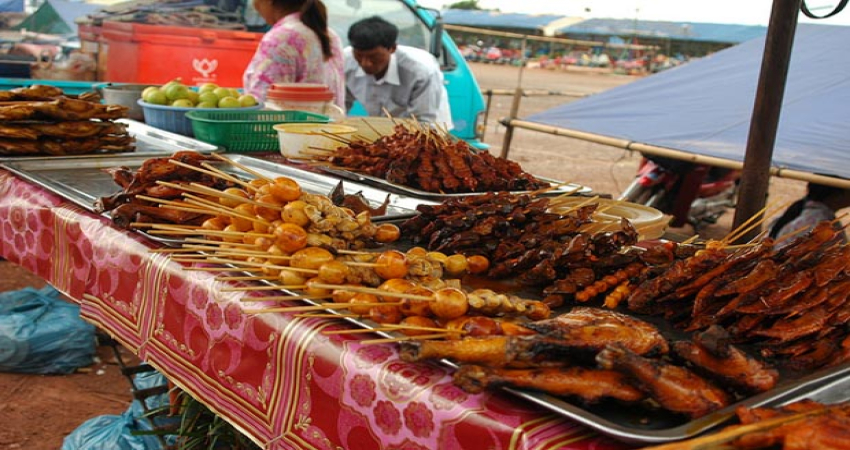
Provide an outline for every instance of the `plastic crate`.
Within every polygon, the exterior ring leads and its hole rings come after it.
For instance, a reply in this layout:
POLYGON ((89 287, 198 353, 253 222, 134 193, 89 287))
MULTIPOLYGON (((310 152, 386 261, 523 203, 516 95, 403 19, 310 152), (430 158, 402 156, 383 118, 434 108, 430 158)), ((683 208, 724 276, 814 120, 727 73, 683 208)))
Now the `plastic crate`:
POLYGON ((272 128, 275 124, 303 122, 310 123, 327 123, 331 120, 326 116, 309 112, 290 110, 286 111, 242 110, 194 110, 185 114, 191 122, 195 138, 208 143, 223 147, 229 151, 238 152, 249 152, 280 151, 278 132, 272 128))
POLYGON ((235 109, 213 109, 186 107, 178 107, 163 105, 151 104, 140 99, 136 102, 142 107, 145 123, 153 127, 190 137, 194 137, 192 121, 186 115, 190 112, 248 112, 262 108, 262 104, 254 106, 235 109))

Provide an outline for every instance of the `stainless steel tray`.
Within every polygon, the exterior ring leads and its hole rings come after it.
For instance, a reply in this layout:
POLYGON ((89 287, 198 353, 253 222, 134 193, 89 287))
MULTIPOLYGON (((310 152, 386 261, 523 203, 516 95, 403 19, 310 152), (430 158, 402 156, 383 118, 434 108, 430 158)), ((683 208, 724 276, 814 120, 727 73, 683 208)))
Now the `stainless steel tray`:
MULTIPOLYGON (((87 210, 94 212, 94 204, 97 199, 117 193, 121 189, 104 169, 119 166, 126 166, 132 169, 140 167, 148 158, 138 154, 129 153, 114 155, 110 157, 92 158, 56 157, 45 159, 26 159, 11 161, 0 161, 0 165, 23 178, 63 197, 87 210)), ((243 155, 226 155, 232 160, 256 172, 268 177, 285 176, 295 179, 306 192, 328 195, 336 187, 340 180, 326 175, 310 172, 304 170, 243 155)), ((389 195, 390 200, 386 215, 372 218, 376 220, 392 220, 410 217, 416 214, 416 205, 429 202, 402 196, 368 186, 350 182, 344 182, 344 192, 352 194, 361 192, 374 208, 381 205, 389 195)), ((224 162, 217 164, 222 170, 244 178, 253 178, 255 176, 224 162)))
MULTIPOLYGON (((752 407, 781 406, 807 397, 824 403, 834 403, 850 400, 850 363, 844 363, 837 366, 790 378, 780 382, 774 389, 741 400, 721 410, 693 420, 658 409, 649 409, 635 405, 604 401, 594 405, 582 405, 542 392, 503 387, 504 391, 550 410, 554 413, 573 420, 604 434, 625 442, 647 445, 683 440, 694 437, 733 420, 736 416, 735 409, 741 406, 752 407)), ((371 330, 376 334, 388 338, 396 338, 401 335, 375 329, 377 324, 368 320, 345 316, 343 311, 328 309, 325 313, 340 315, 340 319, 371 330)), ((441 360, 443 364, 457 369, 456 364, 448 360, 441 360)), ((288 295, 302 294, 292 290, 280 289, 288 295)), ((660 325, 658 318, 640 317, 660 325)), ((669 338, 682 333, 663 331, 669 338)), ((315 300, 303 299, 307 304, 320 305, 315 300)), ((263 281, 267 285, 276 285, 271 282, 263 281)))
POLYGON ((846 389, 850 383, 850 362, 835 367, 822 370, 795 380, 789 380, 780 384, 772 390, 747 398, 715 412, 691 421, 685 421, 679 416, 656 411, 643 410, 620 404, 602 404, 586 408, 567 402, 560 398, 537 392, 523 391, 510 388, 504 389, 510 392, 564 416, 571 418, 600 432, 624 441, 644 444, 661 443, 691 438, 730 421, 736 417, 735 408, 742 406, 750 407, 779 406, 805 398, 811 398, 828 404, 846 400, 850 394, 846 389))
MULTIPOLYGON (((376 186, 386 190, 420 198, 428 198, 436 200, 442 200, 453 197, 463 197, 471 195, 484 193, 485 192, 463 193, 438 193, 430 192, 390 182, 381 178, 344 169, 330 167, 322 165, 316 165, 317 168, 328 173, 344 178, 376 186)), ((556 188, 546 192, 542 195, 559 195, 568 193, 579 194, 589 194, 593 189, 582 185, 571 183, 564 184, 558 181, 541 177, 536 177, 540 180, 549 183, 556 188)), ((514 191, 515 194, 525 193, 530 191, 514 191)))
POLYGON ((82 155, 66 156, 0 156, 0 162, 6 161, 51 160, 62 158, 84 159, 103 158, 113 160, 129 155, 133 156, 150 157, 162 156, 184 150, 190 150, 205 153, 210 153, 220 151, 220 147, 178 134, 159 129, 138 121, 127 119, 120 119, 115 122, 125 123, 128 127, 128 133, 136 139, 136 150, 132 152, 112 153, 94 153, 82 155))

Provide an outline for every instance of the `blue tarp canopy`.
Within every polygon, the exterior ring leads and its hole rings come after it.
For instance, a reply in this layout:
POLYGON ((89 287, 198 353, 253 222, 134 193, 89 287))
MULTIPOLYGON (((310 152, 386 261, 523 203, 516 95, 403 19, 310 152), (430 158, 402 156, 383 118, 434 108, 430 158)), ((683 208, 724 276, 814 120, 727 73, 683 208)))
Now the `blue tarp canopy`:
POLYGON ((9 12, 24 12, 24 0, 0 0, 0 13, 9 12))
MULTIPOLYGON (((535 114, 525 119, 530 122, 605 136, 702 155, 744 161, 751 118, 764 50, 764 36, 735 46, 701 59, 604 92, 535 114)), ((850 78, 850 27, 823 25, 799 24, 796 31, 774 150, 772 166, 850 178, 850 78)))
POLYGON ((93 13, 102 8, 98 5, 84 3, 80 1, 50 0, 46 0, 36 11, 19 24, 10 29, 17 30, 25 29, 28 31, 47 34, 62 35, 76 35, 78 31, 75 21, 76 19, 93 13))

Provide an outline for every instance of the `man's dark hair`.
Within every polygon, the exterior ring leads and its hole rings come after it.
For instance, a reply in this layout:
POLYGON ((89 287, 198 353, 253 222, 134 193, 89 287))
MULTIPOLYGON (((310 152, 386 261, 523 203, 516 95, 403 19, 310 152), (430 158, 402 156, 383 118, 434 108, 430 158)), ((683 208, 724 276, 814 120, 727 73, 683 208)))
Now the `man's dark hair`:
POLYGON ((398 36, 398 28, 393 24, 385 20, 378 16, 373 16, 361 20, 351 25, 348 31, 348 39, 351 46, 357 50, 371 50, 380 46, 387 48, 392 48, 396 45, 396 41, 398 36))

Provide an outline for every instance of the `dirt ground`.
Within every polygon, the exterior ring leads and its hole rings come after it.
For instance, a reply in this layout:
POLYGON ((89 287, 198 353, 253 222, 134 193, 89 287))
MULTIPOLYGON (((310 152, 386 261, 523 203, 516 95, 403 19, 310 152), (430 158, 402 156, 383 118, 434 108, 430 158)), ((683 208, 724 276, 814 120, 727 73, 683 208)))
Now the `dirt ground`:
MULTIPOLYGON (((119 414, 126 410, 131 400, 129 383, 121 374, 111 354, 106 347, 101 347, 101 359, 85 372, 64 376, 41 376, 0 373, 0 449, 53 450, 60 448, 63 438, 87 419, 104 414, 119 414)), ((635 174, 640 156, 619 149, 569 138, 517 129, 510 147, 509 158, 518 161, 526 171, 542 176, 586 185, 601 193, 619 194, 635 174)), ((588 95, 634 81, 636 77, 603 73, 526 69, 522 75, 523 87, 540 91, 558 91, 573 94, 588 95)), ((473 68, 482 90, 495 89, 514 89, 519 79, 519 68, 474 63, 473 68)), ((513 99, 509 96, 493 96, 485 139, 497 156, 501 151, 505 130, 498 120, 509 115, 513 99)), ((0 291, 19 289, 25 286, 41 287, 45 282, 15 265, 2 261, 0 265, 0 291)), ((522 98, 519 118, 581 97, 575 96, 531 96, 522 98)), ((803 192, 803 183, 783 180, 773 180, 769 193, 783 203, 797 197, 803 192)), ((732 216, 731 211, 711 230, 711 234, 721 236, 728 232, 732 216)))

